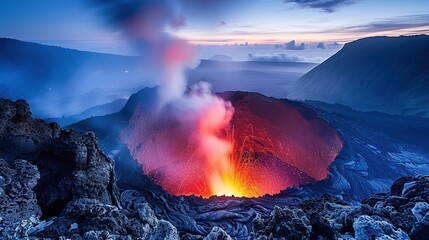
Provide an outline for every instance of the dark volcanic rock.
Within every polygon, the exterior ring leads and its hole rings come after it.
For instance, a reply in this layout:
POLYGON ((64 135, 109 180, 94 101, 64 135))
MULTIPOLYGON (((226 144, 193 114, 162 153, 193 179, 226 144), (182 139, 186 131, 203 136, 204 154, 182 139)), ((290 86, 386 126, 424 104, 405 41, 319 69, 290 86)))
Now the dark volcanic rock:
POLYGON ((87 235, 93 235, 97 232, 106 231, 110 235, 126 236, 127 235, 142 237, 145 233, 145 227, 139 222, 133 221, 130 219, 115 206, 104 204, 97 200, 93 199, 77 199, 79 200, 74 200, 68 204, 61 215, 51 220, 53 222, 49 226, 37 227, 32 232, 32 236, 44 238, 56 238, 59 234, 69 238, 75 234, 82 236, 87 235))
POLYGON ((218 227, 214 227, 210 233, 203 239, 206 240, 232 240, 232 239, 223 229, 218 227))
POLYGON ((401 229, 397 229, 389 223, 385 221, 378 221, 368 216, 363 215, 356 219, 354 224, 355 232, 355 240, 380 239, 410 239, 401 229))
POLYGON ((62 130, 57 123, 48 124, 41 120, 32 118, 28 103, 23 100, 12 101, 0 98, 0 157, 4 158, 6 162, 10 163, 19 158, 25 159, 37 167, 40 173, 40 177, 34 189, 38 203, 42 210, 43 218, 59 214, 67 203, 74 199, 83 198, 92 198, 106 204, 118 205, 114 171, 114 162, 105 156, 100 149, 93 133, 81 133, 70 130, 62 130))
POLYGON ((0 160, 0 231, 4 235, 12 235, 18 224, 24 219, 30 219, 33 221, 37 221, 41 214, 40 208, 37 203, 33 189, 37 182, 40 176, 37 167, 22 159, 15 160, 9 164, 1 158, 0 160))
POLYGON ((351 205, 335 197, 326 195, 319 199, 304 201, 296 207, 275 208, 269 217, 263 218, 259 215, 253 220, 253 231, 250 238, 257 239, 275 239, 279 238, 292 239, 403 239, 421 240, 427 239, 429 232, 429 176, 420 176, 418 177, 406 177, 399 179, 392 185, 392 192, 376 195, 364 200, 361 205, 351 205))
POLYGON ((253 228, 254 232, 252 238, 253 239, 275 238, 296 239, 309 239, 312 228, 309 220, 301 209, 285 207, 286 208, 275 207, 270 216, 268 220, 262 220, 259 214, 253 221, 253 228))

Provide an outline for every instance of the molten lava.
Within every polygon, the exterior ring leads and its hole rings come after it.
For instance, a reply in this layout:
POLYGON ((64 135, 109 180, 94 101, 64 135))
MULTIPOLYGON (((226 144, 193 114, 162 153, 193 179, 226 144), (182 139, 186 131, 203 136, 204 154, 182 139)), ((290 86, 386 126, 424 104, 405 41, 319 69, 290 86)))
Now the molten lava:
POLYGON ((128 128, 124 129, 121 135, 132 155, 142 166, 145 173, 155 182, 174 195, 199 195, 205 197, 216 195, 228 195, 254 197, 277 193, 290 186, 312 183, 326 178, 329 164, 334 160, 342 147, 342 143, 335 130, 322 120, 316 117, 314 111, 294 103, 281 101, 253 93, 230 92, 219 95, 224 99, 231 102, 235 110, 234 115, 229 111, 222 111, 222 109, 233 109, 222 105, 223 101, 210 101, 211 105, 198 113, 192 128, 182 121, 197 111, 191 111, 180 116, 176 116, 167 109, 158 117, 152 116, 150 107, 137 107, 131 119, 128 128))

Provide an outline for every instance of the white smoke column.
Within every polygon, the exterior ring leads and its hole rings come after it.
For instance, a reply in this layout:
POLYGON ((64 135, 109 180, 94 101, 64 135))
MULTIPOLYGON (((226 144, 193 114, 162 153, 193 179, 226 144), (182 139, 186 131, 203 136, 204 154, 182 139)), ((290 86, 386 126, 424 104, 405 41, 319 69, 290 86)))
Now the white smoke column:
MULTIPOLYGON (((231 174, 230 158, 232 154, 232 142, 219 137, 219 132, 227 127, 233 115, 234 110, 230 102, 227 102, 211 93, 208 84, 200 84, 191 88, 188 93, 187 84, 184 74, 185 68, 193 64, 196 58, 194 51, 185 41, 172 37, 165 31, 167 27, 178 27, 184 24, 184 18, 178 14, 178 4, 185 1, 174 0, 115 0, 107 1, 97 0, 114 25, 118 25, 125 34, 141 51, 141 55, 145 62, 151 66, 156 73, 159 85, 159 113, 166 106, 173 110, 172 114, 186 130, 188 134, 194 136, 197 143, 197 150, 210 172, 209 185, 213 194, 233 194, 232 190, 224 183, 231 174)), ((168 146, 159 146, 165 147, 168 152, 168 146)))
POLYGON ((233 167, 231 164, 231 159, 233 149, 233 145, 230 139, 223 138, 219 136, 221 131, 228 127, 234 113, 234 109, 229 101, 225 101, 211 92, 209 84, 201 82, 201 83, 192 87, 189 93, 182 96, 178 101, 172 104, 174 113, 179 121, 187 130, 190 135, 194 136, 198 146, 197 153, 200 156, 206 161, 206 165, 210 171, 210 176, 208 176, 210 189, 214 195, 219 195, 223 194, 230 195, 234 194, 234 189, 230 186, 231 182, 229 180, 233 174, 233 167))

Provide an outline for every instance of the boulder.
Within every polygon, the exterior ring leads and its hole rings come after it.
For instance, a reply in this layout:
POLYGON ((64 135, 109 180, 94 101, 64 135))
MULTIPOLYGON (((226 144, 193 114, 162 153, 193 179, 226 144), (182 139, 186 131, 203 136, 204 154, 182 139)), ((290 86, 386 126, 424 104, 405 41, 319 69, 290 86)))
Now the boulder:
POLYGON ((389 223, 384 221, 379 221, 375 220, 369 216, 365 215, 361 215, 354 223, 353 226, 355 230, 355 240, 366 240, 370 239, 379 240, 393 239, 404 240, 410 239, 408 235, 401 230, 396 228, 389 223))

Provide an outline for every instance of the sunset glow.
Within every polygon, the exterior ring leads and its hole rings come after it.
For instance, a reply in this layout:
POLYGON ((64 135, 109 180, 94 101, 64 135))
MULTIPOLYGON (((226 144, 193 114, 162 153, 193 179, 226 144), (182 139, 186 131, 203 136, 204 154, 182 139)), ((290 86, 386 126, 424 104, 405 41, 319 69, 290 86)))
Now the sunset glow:
MULTIPOLYGON (((429 34, 429 18, 427 14, 429 7, 426 0, 415 0, 404 2, 399 0, 385 1, 343 1, 349 4, 325 5, 321 4, 316 6, 297 1, 288 1, 262 0, 248 1, 238 0, 236 1, 223 1, 195 6, 188 6, 184 9, 181 17, 173 20, 165 30, 175 36, 189 41, 193 44, 205 45, 242 44, 247 43, 252 44, 271 44, 282 43, 294 40, 301 42, 315 43, 320 42, 332 42, 345 43, 364 37, 385 35, 392 36, 422 34, 429 34)), ((105 52, 126 53, 132 52, 122 32, 103 27, 100 20, 93 15, 95 11, 82 1, 49 1, 48 5, 35 2, 10 2, 0 9, 2 36, 7 37, 59 45, 67 47, 89 50, 101 50, 105 52), (18 23, 26 21, 32 22, 31 26, 18 23), (12 23, 16 23, 13 28, 7 27, 12 23), (58 23, 49 25, 49 21, 58 23)))

